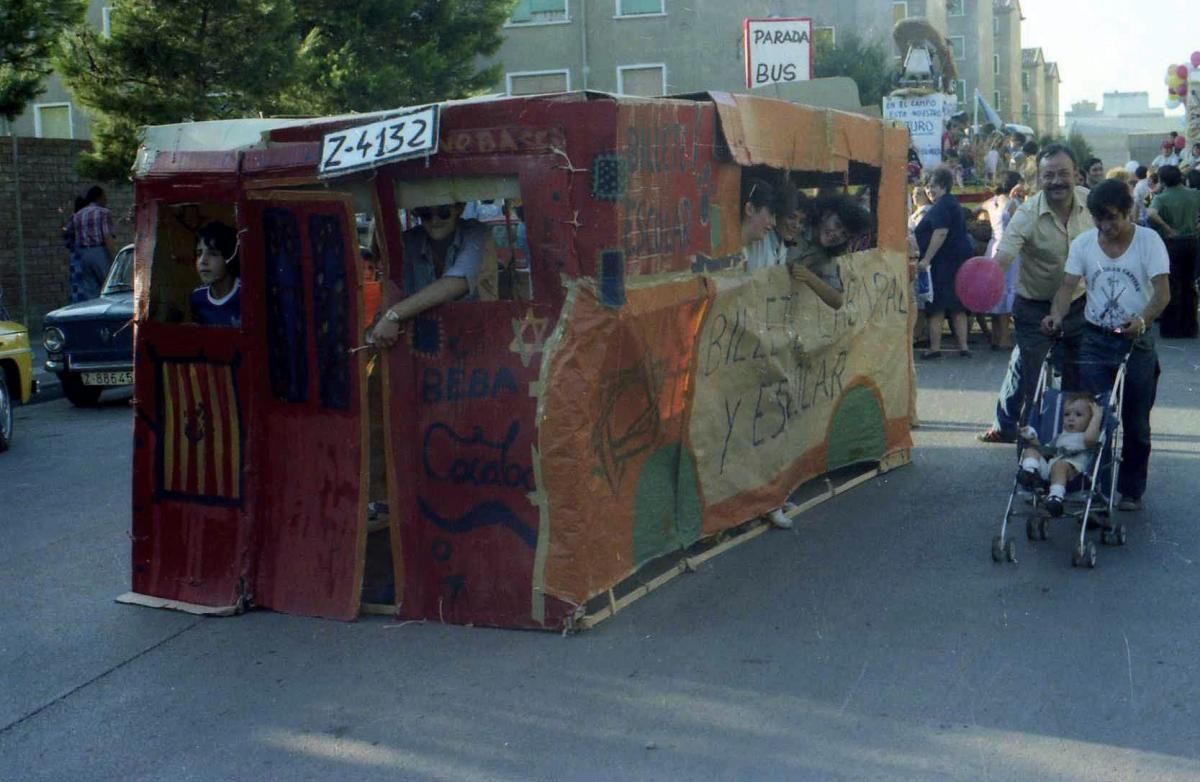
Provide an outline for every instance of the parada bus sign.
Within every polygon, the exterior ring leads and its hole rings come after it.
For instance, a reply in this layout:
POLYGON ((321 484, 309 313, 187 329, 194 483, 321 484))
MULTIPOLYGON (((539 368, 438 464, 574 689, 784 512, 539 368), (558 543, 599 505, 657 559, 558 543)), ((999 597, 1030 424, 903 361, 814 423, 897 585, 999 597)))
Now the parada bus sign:
POLYGON ((746 18, 743 22, 747 88, 755 88, 772 84, 805 81, 812 79, 812 18, 768 18, 758 19, 746 18))

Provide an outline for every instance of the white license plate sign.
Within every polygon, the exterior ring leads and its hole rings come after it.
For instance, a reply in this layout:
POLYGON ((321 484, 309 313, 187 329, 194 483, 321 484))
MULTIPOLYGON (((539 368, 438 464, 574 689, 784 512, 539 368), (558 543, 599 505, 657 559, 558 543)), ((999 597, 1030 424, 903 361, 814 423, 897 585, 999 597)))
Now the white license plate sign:
POLYGON ((329 176, 365 169, 408 158, 435 154, 438 146, 438 128, 439 108, 437 104, 406 111, 390 118, 324 135, 319 174, 329 176))
POLYGON ((114 386, 129 385, 133 383, 133 371, 108 371, 106 372, 88 372, 82 373, 83 384, 90 386, 114 386))

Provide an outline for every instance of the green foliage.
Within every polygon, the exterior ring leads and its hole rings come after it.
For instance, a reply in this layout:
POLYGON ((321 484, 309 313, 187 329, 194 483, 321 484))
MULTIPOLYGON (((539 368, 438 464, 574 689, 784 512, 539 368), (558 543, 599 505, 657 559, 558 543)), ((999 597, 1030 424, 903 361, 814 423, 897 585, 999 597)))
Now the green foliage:
POLYGON ((81 159, 80 172, 92 178, 111 179, 127 176, 137 145, 137 128, 143 125, 251 116, 276 108, 277 94, 294 74, 295 42, 291 0, 117 0, 111 8, 111 37, 105 40, 96 29, 80 24, 67 33, 56 66, 79 102, 94 110, 93 149, 81 159))
POLYGON ((59 37, 66 27, 78 24, 83 18, 86 11, 86 0, 0 0, 0 114, 10 122, 23 112, 27 104, 44 91, 43 81, 51 70, 52 58, 57 48, 59 37))
POLYGON ((814 77, 846 76, 852 78, 858 86, 861 104, 865 106, 880 106, 883 99, 894 87, 894 73, 893 58, 887 45, 879 41, 866 41, 852 31, 840 36, 836 45, 831 45, 826 38, 817 38, 815 47, 813 69, 814 77))
POLYGON ((1059 135, 1043 135, 1039 140, 1039 148, 1043 149, 1050 144, 1060 144, 1070 147, 1079 165, 1095 155, 1093 149, 1089 143, 1077 129, 1073 129, 1066 139, 1059 135))
POLYGON ((500 31, 516 0, 165 0, 114 0, 111 16, 111 39, 82 24, 70 29, 56 66, 77 99, 93 112, 93 150, 81 159, 80 172, 91 178, 110 179, 126 177, 137 149, 137 129, 142 125, 278 114, 322 115, 371 111, 467 96, 493 86, 499 79, 499 66, 478 71, 477 56, 495 54, 503 40, 500 31))
POLYGON ((473 95, 493 86, 499 80, 500 66, 477 71, 475 58, 496 53, 503 40, 499 30, 512 12, 516 0, 344 0, 336 5, 325 0, 294 0, 300 37, 297 79, 283 97, 288 110, 293 113, 324 114, 371 111, 473 95))

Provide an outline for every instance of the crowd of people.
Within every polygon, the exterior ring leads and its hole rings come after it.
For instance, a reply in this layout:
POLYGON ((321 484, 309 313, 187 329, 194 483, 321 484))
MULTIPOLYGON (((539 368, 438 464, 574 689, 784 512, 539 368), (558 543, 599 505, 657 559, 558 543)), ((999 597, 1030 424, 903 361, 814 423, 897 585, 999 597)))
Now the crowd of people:
POLYGON ((1160 371, 1152 323, 1158 321, 1158 338, 1197 338, 1197 281, 1200 227, 1200 142, 1187 149, 1179 136, 1163 138, 1162 153, 1147 166, 1134 162, 1106 170, 1100 159, 1077 160, 1072 148, 1057 143, 1044 147, 1010 136, 1005 156, 993 145, 983 159, 983 176, 992 186, 990 194, 977 208, 964 207, 952 194, 971 170, 959 140, 947 162, 913 182, 909 241, 918 248, 914 276, 929 275, 913 289, 924 310, 924 321, 914 336, 924 361, 940 359, 943 324, 948 318, 961 356, 969 356, 968 331, 973 317, 986 329, 993 349, 1012 349, 991 425, 978 439, 990 443, 1017 443, 1033 399, 1041 365, 1049 355, 1064 391, 1099 395, 1112 387, 1119 364, 1126 363, 1123 405, 1123 455, 1117 482, 1121 510, 1141 509, 1150 455, 1150 416, 1160 371), (973 255, 991 257, 1005 273, 1005 292, 988 313, 968 313, 953 288, 959 268, 973 255))

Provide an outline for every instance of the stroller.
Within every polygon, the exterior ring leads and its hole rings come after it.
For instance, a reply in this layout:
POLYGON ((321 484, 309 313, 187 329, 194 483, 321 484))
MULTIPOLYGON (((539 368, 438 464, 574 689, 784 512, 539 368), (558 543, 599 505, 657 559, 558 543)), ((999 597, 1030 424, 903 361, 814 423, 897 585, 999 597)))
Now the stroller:
MULTIPOLYGON (((1112 389, 1095 398, 1103 416, 1099 433, 1099 441, 1092 450, 1087 469, 1074 477, 1068 484, 1061 518, 1077 520, 1080 528, 1078 538, 1071 555, 1072 566, 1094 568, 1097 561, 1097 544, 1088 538, 1089 529, 1100 529, 1099 540, 1104 545, 1123 546, 1127 538, 1125 524, 1113 522, 1116 490, 1116 480, 1121 459, 1122 436, 1120 416, 1128 354, 1118 367, 1112 389)), ((1008 535, 1010 523, 1023 516, 1026 522, 1026 536, 1031 542, 1048 540, 1050 523, 1055 519, 1046 508, 1047 486, 1040 484, 1031 489, 1022 488, 1019 478, 1021 453, 1028 444, 1018 437, 1017 448, 1018 469, 998 536, 991 541, 992 561, 1016 563, 1016 541, 1008 535)), ((1064 393, 1056 385, 1051 350, 1041 366, 1034 396, 1021 424, 1031 426, 1037 431, 1039 443, 1053 442, 1061 428, 1064 393)))

